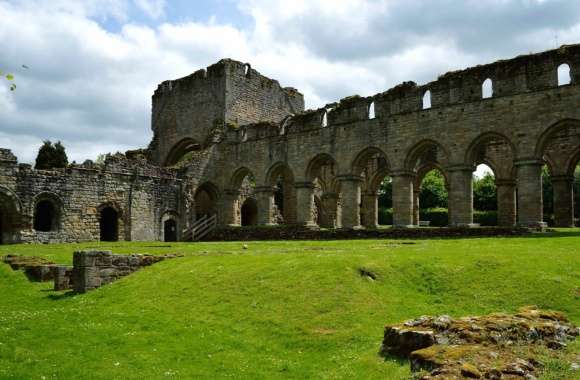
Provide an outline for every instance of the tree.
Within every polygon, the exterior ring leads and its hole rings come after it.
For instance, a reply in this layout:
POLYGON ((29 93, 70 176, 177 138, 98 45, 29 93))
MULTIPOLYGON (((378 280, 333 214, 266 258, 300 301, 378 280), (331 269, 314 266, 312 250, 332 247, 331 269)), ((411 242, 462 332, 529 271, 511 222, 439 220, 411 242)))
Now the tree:
POLYGON ((59 140, 54 146, 50 140, 45 140, 40 148, 36 159, 35 168, 42 170, 49 170, 55 168, 65 168, 68 164, 68 160, 64 146, 63 146, 59 140))
POLYGON ((420 197, 419 205, 422 209, 435 208, 441 207, 446 209, 448 196, 443 175, 437 170, 432 170, 426 174, 421 184, 420 197))
POLYGON ((386 177, 381 183, 378 193, 379 193, 378 202, 379 208, 384 209, 392 208, 392 181, 391 177, 386 177))
POLYGON ((497 210, 497 196, 494 176, 488 172, 481 178, 474 178, 473 193, 474 191, 474 206, 475 210, 484 211, 490 211, 497 210))

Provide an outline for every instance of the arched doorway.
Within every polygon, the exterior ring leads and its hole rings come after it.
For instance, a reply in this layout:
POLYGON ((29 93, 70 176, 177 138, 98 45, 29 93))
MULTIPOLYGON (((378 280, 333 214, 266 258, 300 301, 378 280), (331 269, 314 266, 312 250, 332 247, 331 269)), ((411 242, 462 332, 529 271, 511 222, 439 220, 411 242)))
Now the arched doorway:
POLYGON ((33 224, 34 230, 41 232, 46 232, 57 231, 59 228, 59 212, 54 200, 50 199, 45 199, 39 198, 35 206, 33 224))
POLYGON ((118 220, 119 218, 117 210, 110 206, 107 206, 101 210, 99 223, 100 229, 100 241, 118 241, 119 236, 118 225, 118 220))
POLYGON ((337 177, 337 164, 333 157, 327 154, 320 154, 310 160, 306 173, 306 177, 312 182, 313 186, 314 201, 313 204, 314 209, 310 210, 312 221, 321 227, 334 229, 335 228, 340 228, 342 224, 341 215, 341 187, 337 177))
POLYGON ((243 202, 241 209, 241 226, 250 226, 257 225, 258 213, 257 201, 253 198, 248 198, 243 202))
POLYGON ((173 242, 177 241, 177 224, 175 220, 173 219, 169 219, 164 222, 164 241, 167 242, 173 242))

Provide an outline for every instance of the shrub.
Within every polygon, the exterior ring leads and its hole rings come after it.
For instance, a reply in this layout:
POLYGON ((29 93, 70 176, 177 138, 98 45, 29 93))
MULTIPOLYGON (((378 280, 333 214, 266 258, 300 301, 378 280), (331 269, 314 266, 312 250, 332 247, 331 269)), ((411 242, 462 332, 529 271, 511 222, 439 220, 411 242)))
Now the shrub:
POLYGON ((474 211, 474 223, 478 223, 482 226, 497 226, 498 217, 497 215, 497 211, 491 210, 489 211, 474 211))
POLYGON ((432 208, 428 209, 424 209, 420 210, 420 221, 430 221, 430 226, 434 226, 438 227, 447 226, 448 224, 448 210, 445 208, 432 208))
POLYGON ((392 208, 380 208, 378 212, 378 221, 379 225, 392 225, 393 223, 393 212, 392 208))

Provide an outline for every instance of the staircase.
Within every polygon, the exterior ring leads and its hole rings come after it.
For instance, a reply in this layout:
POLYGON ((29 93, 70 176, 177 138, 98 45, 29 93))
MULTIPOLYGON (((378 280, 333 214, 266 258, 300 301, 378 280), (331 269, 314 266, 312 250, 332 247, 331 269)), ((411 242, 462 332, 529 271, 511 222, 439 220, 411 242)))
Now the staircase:
POLYGON ((182 241, 198 241, 206 236, 216 228, 217 224, 217 217, 215 214, 210 216, 205 216, 196 221, 193 226, 183 232, 182 241))

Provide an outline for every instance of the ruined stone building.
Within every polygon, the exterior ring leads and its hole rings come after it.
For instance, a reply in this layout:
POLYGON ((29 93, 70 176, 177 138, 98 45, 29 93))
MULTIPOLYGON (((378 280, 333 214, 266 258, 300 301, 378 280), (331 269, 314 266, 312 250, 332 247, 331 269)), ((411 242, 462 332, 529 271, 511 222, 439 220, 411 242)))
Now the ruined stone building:
POLYGON ((247 64, 226 59, 186 77, 161 83, 153 96, 152 120, 153 140, 147 149, 110 156, 102 166, 90 162, 52 171, 33 170, 29 165, 19 164, 9 150, 0 150, 0 226, 2 242, 182 239, 197 220, 216 214, 219 226, 284 224, 333 228, 376 228, 378 187, 386 176, 392 177, 394 226, 417 226, 421 178, 433 168, 443 173, 449 193, 449 225, 468 226, 473 222, 472 173, 481 162, 493 169, 498 195, 498 224, 536 226, 543 224, 541 167, 547 163, 553 180, 555 224, 559 226, 573 225, 573 174, 580 157, 580 44, 449 73, 422 86, 409 81, 372 97, 351 96, 316 110, 304 111, 304 98, 296 89, 281 87, 277 81, 264 77, 247 64))

